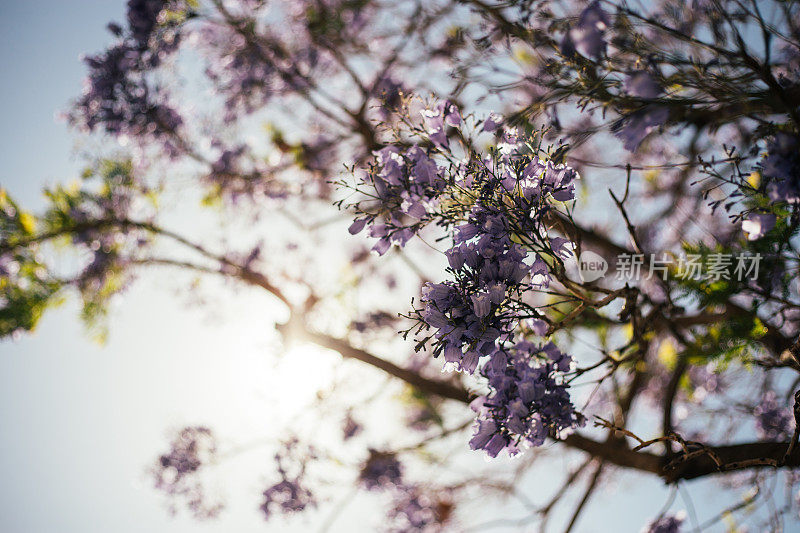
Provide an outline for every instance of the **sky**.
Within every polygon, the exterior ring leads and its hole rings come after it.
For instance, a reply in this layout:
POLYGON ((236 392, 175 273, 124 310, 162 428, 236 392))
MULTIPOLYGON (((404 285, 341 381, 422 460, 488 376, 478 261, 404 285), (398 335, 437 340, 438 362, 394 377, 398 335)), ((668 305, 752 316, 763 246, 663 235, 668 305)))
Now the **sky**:
MULTIPOLYGON (((209 325, 210 317, 202 312, 191 316, 186 302, 167 285, 142 280, 127 296, 115 315, 111 339, 104 347, 90 341, 78 319, 74 301, 46 315, 36 333, 15 342, 0 342, 0 530, 7 533, 166 531, 264 531, 263 522, 255 512, 233 512, 224 522, 202 525, 185 518, 170 518, 159 495, 149 487, 145 469, 166 446, 170 430, 192 423, 214 423, 220 397, 225 396, 226 405, 236 404, 235 396, 242 387, 242 376, 255 375, 253 362, 230 340, 245 337, 256 325, 239 320, 209 325)), ((79 172, 81 163, 74 155, 75 138, 56 116, 80 90, 85 71, 79 58, 83 53, 100 50, 110 39, 104 25, 111 20, 124 20, 123 0, 18 2, 0 1, 0 105, 4 114, 0 126, 0 183, 29 208, 41 205, 41 186, 69 180, 79 172)), ((253 311, 266 302, 249 302, 253 311)))
MULTIPOLYGON (((282 386, 263 354, 272 349, 267 332, 277 316, 273 303, 262 296, 224 290, 210 309, 197 307, 166 278, 144 277, 116 304, 108 343, 103 347, 91 341, 77 318, 77 307, 73 301, 46 315, 36 332, 16 341, 0 341, 0 531, 5 533, 138 532, 307 531, 311 525, 292 523, 265 524, 256 510, 264 476, 234 463, 230 468, 242 470, 239 480, 227 495, 229 509, 218 522, 198 523, 182 515, 170 516, 160 495, 150 488, 145 469, 166 446, 170 430, 189 424, 206 424, 229 434, 257 434, 282 407, 273 403, 282 386)), ((55 117, 79 91, 84 72, 79 55, 101 49, 110 39, 104 28, 109 20, 124 20, 124 0, 15 2, 0 0, 0 117, 0 184, 30 209, 41 205, 41 186, 71 179, 82 165, 75 155, 75 136, 55 117)), ((635 476, 600 493, 577 531, 606 531, 612 523, 617 531, 636 531, 659 510, 670 492, 656 480, 635 476)), ((369 531, 362 517, 375 507, 369 501, 357 503, 341 516, 332 531, 369 531)), ((695 484, 700 500, 714 500, 714 494, 695 484)), ((522 488, 536 495, 547 481, 522 488)), ((310 354, 322 365, 330 363, 330 355, 310 354)))

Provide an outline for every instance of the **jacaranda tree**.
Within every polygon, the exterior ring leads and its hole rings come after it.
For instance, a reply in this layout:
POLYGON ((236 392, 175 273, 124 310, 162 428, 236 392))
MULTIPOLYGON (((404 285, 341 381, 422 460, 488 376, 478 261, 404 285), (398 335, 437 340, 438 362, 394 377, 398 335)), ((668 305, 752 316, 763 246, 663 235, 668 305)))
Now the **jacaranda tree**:
MULTIPOLYGON (((754 522, 755 529, 777 531, 796 516, 800 366, 800 4, 790 0, 659 0, 654 2, 545 0, 128 0, 126 22, 109 24, 111 46, 85 58, 88 73, 84 89, 64 116, 89 142, 83 146, 88 167, 77 183, 47 189, 48 209, 35 214, 0 192, 0 335, 20 337, 34 330, 42 314, 65 298, 79 298, 90 334, 104 336, 113 302, 146 270, 190 272, 268 294, 286 315, 276 329, 285 347, 308 342, 338 353, 347 372, 371 369, 348 404, 333 390, 320 392, 309 432, 296 427, 272 428, 277 444, 274 465, 260 465, 273 482, 262 488, 263 518, 340 505, 343 482, 383 497, 382 526, 393 531, 454 531, 469 527, 470 505, 493 498, 519 498, 530 512, 519 524, 571 530, 598 486, 634 471, 673 485, 713 475, 731 503, 706 524, 694 524, 668 505, 643 530, 669 532, 754 522), (523 476, 568 453, 576 468, 544 483, 553 499, 542 504, 529 502, 518 487, 523 476), (443 442, 488 458, 480 471, 452 469, 443 442), (212 236, 188 230, 182 217, 219 226, 212 236), (569 510, 564 525, 547 520, 558 506, 569 510), (344 445, 356 462, 335 457, 344 445)), ((208 468, 224 468, 225 437, 204 426, 183 428, 151 469, 155 486, 202 520, 224 512, 222 503, 207 497, 202 477, 208 468)))

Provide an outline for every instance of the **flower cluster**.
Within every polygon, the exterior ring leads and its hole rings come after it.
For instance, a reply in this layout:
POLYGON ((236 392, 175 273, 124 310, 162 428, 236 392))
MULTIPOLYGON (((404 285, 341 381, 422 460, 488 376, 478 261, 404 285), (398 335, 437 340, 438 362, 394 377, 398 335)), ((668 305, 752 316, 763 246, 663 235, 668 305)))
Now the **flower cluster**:
POLYGON ((564 431, 584 424, 584 417, 574 409, 561 373, 571 370, 572 359, 560 351, 552 342, 542 346, 526 341, 519 341, 513 348, 498 350, 482 371, 488 381, 491 391, 487 396, 476 399, 471 406, 477 412, 476 431, 470 443, 472 449, 484 449, 490 457, 495 457, 505 448, 510 455, 518 453, 520 445, 541 446, 549 435, 558 435, 564 431))
MULTIPOLYGON (((669 109, 663 105, 648 103, 642 108, 619 119, 612 127, 617 137, 623 142, 624 148, 633 153, 648 135, 666 122, 669 117, 669 109)), ((649 100, 657 98, 663 93, 663 88, 651 73, 646 71, 638 71, 627 77, 625 84, 625 91, 627 95, 638 99, 649 100)))
POLYGON ((153 97, 141 71, 140 52, 125 43, 120 43, 97 55, 85 57, 85 62, 89 68, 89 75, 82 95, 78 100, 70 117, 72 123, 91 131, 101 126, 108 134, 138 136, 173 131, 181 124, 182 120, 175 110, 168 105, 158 102, 153 97))
POLYGON ((569 242, 563 238, 547 236, 543 220, 550 208, 548 200, 567 201, 574 198, 577 173, 569 167, 529 157, 518 161, 509 158, 504 165, 498 163, 492 171, 482 171, 467 175, 480 197, 469 213, 467 222, 455 227, 452 247, 445 252, 455 279, 436 284, 430 283, 423 288, 422 300, 425 305, 421 315, 424 322, 435 330, 436 354, 443 353, 446 362, 462 372, 474 373, 480 357, 495 353, 497 342, 511 341, 517 322, 517 312, 508 304, 513 296, 520 296, 523 292, 547 286, 550 278, 548 267, 541 255, 529 251, 530 245, 537 244, 544 251, 563 258, 570 254, 569 242), (526 242, 527 247, 517 242, 526 242))
POLYGON ((767 154, 760 163, 761 173, 764 179, 767 193, 773 202, 786 202, 792 204, 800 204, 800 141, 797 136, 786 133, 778 133, 767 147, 767 154))
POLYGON ((175 51, 181 34, 173 28, 165 26, 160 28, 158 16, 168 3, 162 0, 130 0, 128 4, 128 29, 127 34, 118 24, 110 24, 109 29, 121 39, 115 44, 100 54, 85 57, 84 61, 89 68, 89 74, 85 82, 82 96, 76 101, 68 119, 72 124, 90 131, 100 128, 112 135, 119 136, 144 137, 151 136, 164 142, 167 150, 171 152, 175 150, 168 137, 182 124, 182 119, 175 109, 165 103, 165 95, 162 90, 152 87, 148 80, 148 71, 158 65, 163 57, 175 51), (160 29, 157 40, 152 36, 160 29))
POLYGON ((596 0, 584 9, 579 16, 576 25, 570 29, 564 36, 561 43, 561 52, 566 56, 573 56, 577 52, 586 57, 598 59, 604 55, 606 50, 605 32, 611 23, 608 14, 600 7, 600 2, 596 0))
POLYGON ((352 412, 348 412, 345 418, 344 423, 342 430, 343 434, 343 438, 345 441, 351 439, 355 437, 363 431, 363 426, 353 417, 352 412))
POLYGON ((260 507, 264 515, 265 519, 269 519, 276 509, 285 514, 290 513, 301 512, 308 507, 317 505, 313 494, 301 483, 299 479, 291 479, 285 478, 263 491, 263 502, 260 507))
POLYGON ((362 466, 358 480, 359 485, 368 491, 384 491, 392 497, 392 505, 388 511, 386 531, 399 532, 439 531, 444 523, 450 519, 453 508, 452 501, 426 493, 419 484, 403 482, 403 465, 394 453, 369 449, 369 456, 362 466))
POLYGON ((167 3, 167 0, 129 0, 128 4, 127 19, 131 37, 141 48, 145 48, 150 37, 156 26, 158 16, 167 3))
POLYGON ((431 109, 427 109, 422 111, 426 131, 431 141, 439 148, 445 150, 449 149, 449 142, 447 134, 447 126, 455 128, 461 125, 462 120, 457 108, 450 102, 446 100, 439 103, 431 109))
MULTIPOLYGON (((374 249, 382 255, 393 243, 404 245, 424 224, 434 221, 451 230, 452 245, 445 253, 452 279, 439 283, 426 283, 422 290, 423 308, 417 311, 423 328, 430 328, 434 356, 444 355, 445 367, 472 374, 478 370, 482 358, 486 360, 482 372, 489 383, 490 393, 477 404, 479 427, 471 447, 485 449, 494 457, 505 447, 512 453, 521 442, 540 446, 546 438, 583 422, 571 404, 561 373, 569 370, 570 360, 551 344, 539 348, 524 342, 511 346, 522 316, 537 313, 522 301, 524 293, 549 286, 551 273, 545 255, 557 262, 571 255, 571 243, 565 238, 548 236, 546 220, 555 203, 574 200, 577 175, 574 169, 530 153, 530 148, 515 129, 503 126, 503 118, 492 114, 484 124, 483 132, 499 130, 497 148, 488 158, 475 153, 446 169, 438 166, 426 151, 415 145, 405 152, 391 145, 379 151, 369 175, 384 213, 380 223, 377 214, 356 219, 349 231, 357 233, 370 223, 370 235, 380 239, 374 249)), ((447 129, 457 127, 463 122, 455 107, 447 101, 423 111, 424 132, 438 154, 451 154, 447 129)), ((536 332, 544 335, 546 323, 537 320, 536 332)))
POLYGON ((426 324, 437 329, 435 335, 438 339, 446 362, 461 371, 472 373, 476 370, 479 358, 495 352, 496 341, 510 339, 514 325, 513 317, 497 311, 506 298, 507 291, 517 289, 523 278, 528 274, 529 268, 523 261, 526 255, 521 246, 513 244, 507 247, 500 243, 487 242, 482 247, 473 243, 451 251, 448 255, 451 265, 457 265, 459 273, 468 274, 459 280, 435 284, 429 283, 424 286, 422 300, 426 304, 422 316, 426 324))
POLYGON ((391 116, 391 114, 397 110, 402 102, 403 93, 407 91, 404 87, 402 83, 389 76, 383 76, 374 83, 372 89, 373 98, 377 99, 377 104, 375 107, 378 118, 382 121, 387 121, 391 116))
POLYGON ((299 442, 295 437, 283 443, 283 448, 275 454, 275 461, 280 480, 263 491, 263 502, 260 507, 265 519, 269 519, 275 511, 286 514, 292 514, 317 505, 316 496, 306 487, 304 478, 307 462, 317 458, 317 454, 313 448, 300 449, 299 442), (294 471, 290 475, 290 468, 294 471))
POLYGON ((267 47, 263 46, 257 35, 250 36, 230 27, 213 24, 205 24, 198 33, 203 51, 209 59, 206 74, 213 84, 215 89, 224 99, 225 112, 222 119, 226 123, 234 123, 241 114, 249 114, 265 105, 274 95, 279 94, 289 88, 307 88, 308 84, 300 73, 299 69, 307 70, 314 66, 315 60, 312 54, 296 55, 293 59, 294 69, 280 69, 275 63, 267 47))
POLYGON ((683 511, 673 515, 665 515, 650 523, 642 529, 642 533, 680 533, 681 526, 685 519, 683 511))
POLYGON ((789 409, 779 403, 776 394, 772 391, 768 391, 762 397, 760 403, 754 408, 754 414, 756 417, 756 426, 760 438, 771 440, 784 439, 791 431, 792 418, 789 409))
POLYGON ((436 201, 446 185, 442 170, 424 149, 416 145, 403 152, 395 146, 388 146, 376 152, 376 161, 368 173, 369 184, 373 187, 380 205, 380 211, 355 220, 350 228, 350 234, 357 234, 369 223, 369 236, 379 239, 372 249, 382 256, 394 244, 403 247, 423 225, 436 201))
POLYGON ((155 487, 165 493, 172 498, 185 500, 186 504, 196 517, 207 518, 215 516, 222 510, 222 504, 218 503, 209 504, 206 500, 203 487, 197 475, 202 466, 213 460, 216 454, 216 440, 210 429, 198 426, 183 428, 172 441, 170 445, 170 451, 160 457, 152 471, 155 487))
POLYGON ((388 514, 389 523, 386 530, 398 533, 409 533, 441 531, 450 519, 454 506, 451 500, 439 494, 428 494, 415 485, 408 485, 400 488, 395 497, 393 505, 388 514))
POLYGON ((166 477, 165 472, 172 472, 171 478, 177 481, 182 477, 196 472, 210 456, 214 454, 216 448, 211 430, 204 427, 187 427, 180 431, 178 435, 172 441, 170 451, 160 457, 159 464, 164 470, 158 478, 157 484, 163 483, 166 477))
POLYGON ((375 490, 399 484, 402 477, 402 466, 395 454, 369 449, 369 457, 363 465, 359 477, 360 484, 368 490, 375 490))

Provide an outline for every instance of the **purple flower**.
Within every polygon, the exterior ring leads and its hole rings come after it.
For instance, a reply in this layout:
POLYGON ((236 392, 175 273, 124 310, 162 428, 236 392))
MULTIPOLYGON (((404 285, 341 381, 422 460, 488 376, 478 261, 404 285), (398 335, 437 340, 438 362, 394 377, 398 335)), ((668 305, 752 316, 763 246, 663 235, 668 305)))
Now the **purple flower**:
POLYGON ((359 234, 364 228, 367 222, 367 218, 362 218, 360 219, 355 219, 353 223, 349 226, 348 230, 351 235, 359 234))
POLYGON ((571 358, 561 353, 551 342, 542 347, 523 340, 509 349, 500 348, 490 356, 490 363, 484 366, 482 372, 487 379, 491 392, 487 395, 472 402, 471 407, 477 413, 476 430, 470 443, 471 449, 484 449, 490 457, 496 457, 504 448, 512 455, 518 452, 517 442, 539 447, 551 432, 557 434, 584 423, 584 417, 575 410, 570 400, 566 385, 558 374, 569 369, 571 358))
POLYGON ((373 449, 369 449, 369 457, 362 466, 359 476, 359 483, 368 490, 377 490, 386 488, 400 483, 402 476, 402 466, 393 453, 381 452, 373 449))
POLYGON ((461 117, 456 107, 450 102, 445 100, 439 103, 432 109, 428 109, 421 111, 430 140, 438 147, 446 150, 449 146, 446 130, 447 126, 454 127, 460 126, 461 121, 461 117))
POLYGON ((355 221, 350 229, 351 233, 360 231, 363 227, 361 221, 370 226, 369 236, 379 239, 372 249, 382 256, 393 245, 404 246, 424 225, 429 218, 429 210, 435 208, 438 196, 442 193, 446 184, 441 175, 441 171, 432 158, 420 147, 414 146, 404 152, 393 146, 387 146, 375 152, 376 162, 371 166, 364 182, 373 187, 379 200, 378 213, 366 212, 366 216, 355 221))
POLYGON ((392 506, 388 514, 387 530, 394 533, 410 533, 434 531, 440 531, 443 524, 447 523, 452 513, 454 503, 445 495, 427 494, 417 485, 403 485, 395 492, 392 506))
POLYGON ((506 287, 504 283, 500 282, 495 282, 488 285, 489 297, 492 304, 499 305, 502 303, 505 298, 506 292, 506 287))
POLYGON ((473 310, 476 316, 480 318, 486 317, 491 311, 491 301, 489 293, 480 293, 471 295, 473 310))
POLYGON ((460 365, 460 370, 468 374, 473 374, 477 368, 479 361, 480 355, 477 351, 471 350, 465 353, 462 358, 460 365))
POLYGON ((564 259, 572 258, 573 252, 573 243, 569 240, 565 238, 559 237, 554 237, 549 239, 551 248, 554 254, 564 259))
POLYGON ((363 429, 362 425, 352 416, 352 413, 348 412, 345 419, 345 423, 343 429, 343 436, 344 440, 348 440, 354 437, 360 433, 363 429))
POLYGON ((460 247, 453 247, 445 252, 446 258, 447 256, 448 263, 452 269, 457 270, 461 269, 465 262, 465 257, 460 247))
POLYGON ((438 308, 446 307, 451 302, 454 295, 453 287, 445 283, 433 283, 427 282, 422 289, 422 294, 424 299, 433 303, 438 308))
POLYGON ((680 533, 682 524, 685 519, 683 511, 676 514, 663 516, 654 521, 649 523, 642 529, 642 533, 680 533))
POLYGON ((453 104, 448 101, 445 101, 438 104, 437 108, 440 112, 445 124, 452 127, 458 127, 461 123, 461 117, 459 111, 453 104))
POLYGON ((538 319, 530 319, 529 324, 534 333, 539 336, 544 336, 549 328, 548 324, 544 320, 538 319))
POLYGON ((530 269, 531 283, 533 287, 543 288, 549 286, 549 270, 548 266, 541 256, 537 255, 530 269))
POLYGON ((491 113, 484 121, 482 128, 482 131, 487 132, 493 132, 499 128, 504 122, 504 118, 500 115, 493 113, 491 113))
MULTIPOLYGON (((469 444, 472 449, 484 449, 497 431, 497 426, 491 420, 478 420, 476 423, 476 430, 469 444)), ((483 407, 485 397, 479 397, 480 403, 478 404, 472 403, 471 405, 475 411, 483 407)))
POLYGON ((601 7, 600 2, 596 0, 583 10, 579 16, 577 24, 567 32, 561 44, 561 52, 568 57, 574 55, 576 51, 586 57, 598 59, 605 53, 606 47, 605 33, 610 24, 610 18, 601 7))
POLYGON ((372 251, 376 252, 380 256, 384 255, 388 251, 392 244, 390 239, 386 238, 382 238, 372 247, 372 251))
POLYGON ((262 493, 263 501, 260 507, 265 519, 269 519, 276 510, 284 514, 291 514, 304 511, 308 507, 312 507, 316 506, 316 501, 314 495, 305 487, 301 484, 299 479, 292 480, 284 479, 269 487, 262 493))
POLYGON ((223 508, 222 503, 211 503, 207 501, 204 488, 197 474, 203 466, 213 461, 216 456, 216 440, 210 429, 198 426, 183 428, 170 443, 170 452, 160 456, 152 472, 156 489, 162 491, 172 498, 184 500, 186 505, 197 518, 208 518, 216 516, 223 508))
MULTIPOLYGON (((510 228, 531 234, 542 233, 539 218, 542 206, 553 196, 563 200, 574 197, 574 183, 578 174, 569 167, 533 159, 526 164, 514 166, 514 172, 502 167, 496 172, 479 174, 488 195, 474 204, 466 220, 453 229, 453 246, 445 252, 454 280, 435 285, 428 284, 423 291, 420 318, 434 331, 435 355, 444 352, 447 364, 463 371, 475 371, 479 358, 496 353, 495 343, 510 341, 518 324, 513 313, 502 312, 507 300, 526 291, 547 286, 550 276, 548 266, 540 256, 534 255, 533 266, 528 263, 529 251, 511 240, 510 228), (529 194, 519 195, 516 191, 526 188, 529 194)), ((553 253, 565 258, 572 254, 572 243, 563 237, 547 238, 553 253)))
POLYGON ((628 76, 625 83, 625 91, 632 96, 647 99, 653 99, 658 97, 663 91, 662 87, 651 73, 647 71, 639 71, 628 76))
POLYGON ((378 114, 381 120, 385 121, 389 118, 391 113, 398 109, 402 101, 402 97, 404 90, 403 84, 390 77, 384 76, 379 81, 374 84, 371 93, 381 102, 377 108, 378 114))
POLYGON ((669 117, 669 111, 665 106, 649 105, 644 108, 620 119, 612 126, 612 131, 614 131, 616 136, 623 141, 623 146, 630 152, 634 152, 648 135, 666 122, 669 117))
POLYGON ((463 356, 463 354, 460 346, 454 344, 450 344, 445 347, 444 352, 444 358, 446 363, 460 363, 463 356))
POLYGON ((127 14, 127 19, 132 38, 138 42, 142 47, 146 47, 148 40, 156 25, 158 15, 166 4, 166 0, 129 0, 127 4, 128 9, 127 14))
POLYGON ((414 181, 418 182, 426 186, 437 187, 443 185, 441 177, 441 170, 422 148, 415 145, 408 150, 405 155, 411 167, 411 173, 414 177, 414 181))
POLYGON ((469 240, 478 235, 479 229, 477 226, 471 223, 467 223, 456 227, 454 240, 457 242, 464 242, 469 240))
POLYGON ((566 372, 571 369, 572 361, 571 356, 563 353, 551 342, 549 342, 540 349, 553 363, 555 369, 562 372, 566 372))
POLYGON ((800 143, 797 136, 781 132, 767 145, 767 156, 758 164, 766 183, 766 190, 772 202, 786 202, 792 204, 800 203, 800 143))
POLYGON ((402 200, 400 207, 402 212, 418 220, 425 218, 427 211, 422 201, 416 198, 411 197, 407 192, 401 193, 402 200))
POLYGON ((264 515, 265 519, 269 519, 276 511, 285 514, 290 514, 301 512, 307 508, 316 506, 316 499, 313 493, 306 487, 304 476, 308 461, 318 458, 312 447, 301 447, 296 437, 283 442, 283 446, 275 455, 276 468, 281 479, 263 491, 263 501, 260 508, 264 515), (290 471, 296 472, 291 475, 290 471))
POLYGON ((791 415, 788 407, 782 405, 778 402, 777 395, 772 391, 767 391, 762 397, 760 402, 755 408, 754 413, 756 420, 756 427, 760 437, 767 440, 773 440, 784 439, 791 432, 793 419, 791 415))

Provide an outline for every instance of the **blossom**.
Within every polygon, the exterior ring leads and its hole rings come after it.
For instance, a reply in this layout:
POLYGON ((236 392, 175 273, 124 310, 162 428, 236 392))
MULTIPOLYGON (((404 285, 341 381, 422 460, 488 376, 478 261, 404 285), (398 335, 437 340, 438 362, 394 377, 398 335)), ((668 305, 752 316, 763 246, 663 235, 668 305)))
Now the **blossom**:
POLYGON ((669 515, 665 515, 649 523, 642 529, 642 533, 680 533, 681 526, 685 519, 685 513, 682 511, 678 513, 669 515))
POLYGON ((425 150, 416 145, 403 152, 393 146, 388 146, 375 152, 376 161, 366 176, 365 183, 372 186, 380 203, 378 213, 358 219, 350 226, 350 232, 354 234, 360 232, 365 226, 369 226, 369 236, 379 239, 372 249, 382 256, 393 244, 403 247, 424 224, 429 212, 435 205, 438 197, 444 190, 446 183, 442 176, 443 172, 425 150))
POLYGON ((493 132, 499 128, 503 124, 504 120, 502 116, 495 113, 491 113, 483 122, 482 131, 487 132, 493 132))
POLYGON ((197 518, 209 518, 217 515, 222 509, 223 505, 218 502, 212 503, 207 501, 204 488, 198 476, 199 472, 203 466, 213 461, 216 455, 216 440, 211 430, 201 426, 192 426, 181 429, 170 444, 170 451, 160 456, 152 472, 155 487, 172 498, 184 500, 187 506, 197 518))
POLYGON ((144 67, 142 53, 131 45, 123 42, 113 46, 101 54, 85 57, 84 61, 89 68, 89 75, 84 84, 83 94, 76 102, 69 116, 72 124, 91 131, 101 128, 111 135, 150 136, 163 139, 176 130, 182 123, 182 119, 174 109, 164 102, 164 98, 156 98, 141 74, 144 67))
POLYGON ((666 107, 657 105, 649 105, 644 108, 628 115, 620 119, 612 126, 612 130, 618 138, 622 140, 624 148, 630 152, 634 152, 648 135, 666 122, 669 117, 669 111, 666 107))
POLYGON ((147 47, 147 42, 156 25, 158 15, 165 6, 167 2, 164 0, 129 0, 127 4, 128 8, 127 13, 127 20, 132 38, 143 47, 147 47))
POLYGON ((766 183, 766 190, 772 202, 785 202, 793 204, 800 203, 800 143, 797 136, 782 132, 777 134, 767 147, 767 154, 759 164, 761 171, 766 183))
POLYGON ((109 30, 120 39, 102 53, 84 57, 83 61, 89 68, 82 95, 77 99, 67 117, 71 124, 89 131, 101 129, 114 136, 148 137, 161 142, 166 152, 172 156, 177 152, 172 137, 183 121, 176 109, 167 103, 167 93, 163 88, 148 82, 148 72, 159 65, 163 58, 176 50, 182 35, 174 23, 159 23, 159 15, 166 5, 165 0, 129 0, 127 14, 128 30, 124 30, 118 23, 109 24, 109 30))
POLYGON ((265 519, 269 519, 276 510, 285 514, 289 514, 304 511, 307 507, 316 505, 316 501, 314 495, 301 483, 299 479, 284 479, 262 491, 263 501, 260 508, 264 515, 265 519))
MULTIPOLYGON (((453 220, 435 211, 419 208, 437 202, 447 181, 443 171, 419 145, 404 151, 391 145, 376 152, 376 162, 368 174, 384 211, 382 217, 368 215, 353 222, 350 232, 355 233, 370 225, 369 235, 379 239, 374 249, 382 254, 395 242, 405 243, 420 227, 418 220, 445 222, 449 228, 452 245, 445 252, 452 278, 438 283, 429 282, 423 285, 418 319, 431 330, 434 357, 443 356, 445 368, 472 374, 478 372, 488 381, 489 393, 471 404, 478 414, 471 448, 485 450, 492 458, 505 449, 513 455, 521 446, 540 446, 549 435, 557 436, 583 422, 584 418, 573 408, 563 375, 571 369, 572 359, 550 343, 536 345, 526 341, 514 342, 520 320, 513 305, 526 292, 548 286, 550 277, 549 267, 539 253, 550 253, 557 261, 571 255, 573 246, 567 238, 546 235, 545 217, 554 202, 566 202, 575 199, 575 182, 580 178, 573 168, 524 153, 523 137, 508 129, 493 157, 475 158, 457 168, 453 181, 476 197, 464 217, 453 220), (545 252, 535 252, 514 234, 536 240, 545 252)), ((461 121, 454 107, 446 102, 425 113, 427 130, 434 134, 461 121)), ((374 478, 394 463, 383 457, 371 469, 370 458, 361 477, 372 487, 374 478)), ((536 332, 547 333, 547 323, 533 322, 536 332)), ((447 149, 443 141, 433 141, 441 149, 447 149)))
POLYGON ((647 71, 638 71, 628 76, 625 83, 625 91, 632 96, 648 99, 657 98, 663 91, 662 87, 651 73, 647 71))
POLYGON ((354 437, 360 433, 363 429, 362 425, 352 416, 352 413, 348 412, 345 419, 345 423, 343 429, 343 436, 344 440, 348 440, 354 437))
POLYGON ((524 260, 528 255, 521 246, 511 243, 503 232, 501 220, 489 218, 482 224, 481 231, 494 227, 497 234, 484 233, 475 241, 477 235, 471 227, 463 228, 459 238, 469 237, 474 242, 463 242, 454 246, 450 251, 451 265, 457 265, 458 280, 436 284, 428 282, 423 289, 422 301, 426 304, 422 316, 428 325, 437 329, 435 336, 440 339, 449 363, 460 363, 455 366, 464 371, 474 371, 479 357, 491 353, 495 341, 502 336, 509 336, 515 323, 507 317, 496 316, 494 312, 504 300, 508 290, 518 287, 530 269, 524 260), (454 354, 459 354, 459 360, 453 360, 454 354))
POLYGON ((567 56, 573 56, 576 51, 586 57, 599 59, 605 53, 606 47, 605 33, 610 24, 610 19, 608 15, 602 8, 599 1, 595 0, 581 12, 576 25, 567 32, 562 41, 561 46, 562 53, 567 56))
POLYGON ((473 310, 475 314, 478 318, 482 318, 487 316, 490 312, 492 302, 488 293, 480 293, 471 295, 472 304, 473 310))
POLYGON ((755 407, 754 412, 756 419, 756 426, 759 436, 764 439, 773 440, 785 438, 790 433, 792 424, 792 417, 788 408, 779 404, 776 394, 772 391, 767 391, 762 397, 759 404, 755 407))
POLYGON ((511 228, 533 235, 539 234, 555 256, 566 257, 571 254, 572 243, 564 238, 541 235, 541 217, 548 209, 547 200, 567 201, 574 198, 577 173, 569 167, 531 157, 516 165, 488 162, 495 167, 491 173, 481 171, 481 167, 472 170, 472 186, 487 191, 472 208, 466 220, 453 228, 453 246, 445 252, 454 279, 439 284, 429 283, 423 288, 422 301, 425 306, 420 316, 428 326, 436 329, 434 336, 439 347, 435 353, 444 353, 447 365, 462 371, 474 372, 479 358, 495 353, 495 343, 511 340, 517 323, 513 313, 501 313, 508 296, 547 286, 549 282, 549 271, 546 263, 539 255, 512 241, 511 228))
POLYGON ((775 226, 776 220, 776 216, 772 214, 750 213, 742 223, 742 229, 745 233, 747 237, 747 240, 752 241, 760 239, 775 226))
POLYGON ((548 435, 555 435, 584 423, 584 417, 574 409, 567 391, 568 386, 560 376, 562 372, 569 370, 572 362, 571 358, 556 348, 554 344, 537 345, 526 341, 521 341, 508 349, 499 348, 482 371, 488 381, 491 393, 474 401, 470 406, 478 413, 474 435, 470 442, 471 449, 483 449, 491 457, 496 457, 504 448, 512 455, 517 453, 519 445, 541 446, 548 435))
POLYGON ((431 109, 426 109, 421 111, 430 140, 438 147, 446 150, 449 146, 446 130, 447 126, 454 127, 458 127, 461 123, 461 117, 456 107, 450 102, 446 100, 439 103, 431 109))
POLYGON ((372 93, 379 103, 376 109, 381 120, 386 121, 390 116, 400 105, 402 100, 402 96, 405 90, 403 84, 388 76, 383 76, 377 82, 373 84, 372 93))
POLYGON ((317 458, 316 451, 311 447, 301 447, 299 441, 295 436, 281 443, 281 447, 274 456, 277 471, 281 479, 262 492, 263 501, 260 507, 265 519, 269 519, 276 511, 285 514, 291 514, 303 511, 310 507, 315 507, 317 503, 316 497, 306 486, 305 475, 308 462, 317 458))
POLYGON ((402 485, 395 494, 393 502, 388 514, 389 523, 387 528, 389 532, 404 533, 411 533, 435 531, 439 531, 441 526, 447 523, 452 514, 453 504, 451 500, 442 494, 426 494, 419 485, 402 485))
POLYGON ((369 456, 363 465, 359 477, 359 483, 368 490, 373 490, 380 489, 399 484, 402 477, 402 466, 394 453, 381 452, 373 449, 369 449, 369 456))
POLYGON ((354 235, 359 233, 363 230, 367 223, 367 218, 361 218, 359 219, 355 219, 351 225, 349 226, 348 230, 351 235, 354 235))

